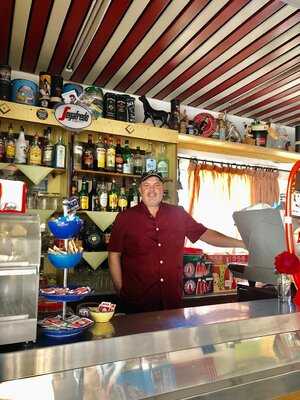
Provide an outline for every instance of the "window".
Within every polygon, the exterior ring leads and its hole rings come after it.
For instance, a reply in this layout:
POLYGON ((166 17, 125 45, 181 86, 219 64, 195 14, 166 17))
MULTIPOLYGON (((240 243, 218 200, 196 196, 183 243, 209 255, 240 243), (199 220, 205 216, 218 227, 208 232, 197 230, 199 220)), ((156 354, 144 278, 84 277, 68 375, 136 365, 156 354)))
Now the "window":
MULTIPOLYGON (((226 172, 226 168, 222 171, 217 172, 212 168, 199 171, 200 181, 198 198, 196 200, 192 211, 192 215, 197 221, 202 223, 209 228, 217 230, 225 234, 233 237, 240 238, 232 217, 233 212, 247 207, 253 203, 253 194, 252 190, 253 180, 253 173, 238 173, 243 170, 237 169, 235 173, 226 172)), ((188 170, 190 161, 185 159, 180 159, 179 168, 179 174, 182 190, 179 190, 179 204, 183 206, 188 212, 190 204, 188 182, 188 170)), ((240 250, 217 248, 200 241, 193 244, 187 240, 186 247, 200 247, 206 252, 240 251, 240 250)), ((273 193, 272 196, 279 199, 279 194, 273 193)), ((277 183, 274 190, 276 192, 277 183)))

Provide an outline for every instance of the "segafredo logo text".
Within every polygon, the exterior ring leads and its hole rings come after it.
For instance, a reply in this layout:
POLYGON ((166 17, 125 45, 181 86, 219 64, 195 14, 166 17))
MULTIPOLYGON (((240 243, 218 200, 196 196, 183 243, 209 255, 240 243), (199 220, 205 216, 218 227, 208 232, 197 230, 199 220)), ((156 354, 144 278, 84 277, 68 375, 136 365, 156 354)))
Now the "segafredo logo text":
POLYGON ((92 116, 90 112, 86 109, 78 105, 72 104, 65 104, 58 106, 55 110, 55 117, 57 121, 65 127, 72 130, 79 130, 83 129, 87 127, 91 124, 92 120, 92 116))

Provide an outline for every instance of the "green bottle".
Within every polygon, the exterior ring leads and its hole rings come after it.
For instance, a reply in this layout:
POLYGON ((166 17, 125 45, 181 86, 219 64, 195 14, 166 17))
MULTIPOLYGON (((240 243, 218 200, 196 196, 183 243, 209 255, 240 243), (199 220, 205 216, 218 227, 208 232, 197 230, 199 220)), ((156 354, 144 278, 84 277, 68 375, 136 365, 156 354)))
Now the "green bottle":
POLYGON ((89 199, 88 186, 88 182, 84 176, 82 179, 82 184, 81 189, 79 193, 80 207, 83 210, 89 210, 89 199))

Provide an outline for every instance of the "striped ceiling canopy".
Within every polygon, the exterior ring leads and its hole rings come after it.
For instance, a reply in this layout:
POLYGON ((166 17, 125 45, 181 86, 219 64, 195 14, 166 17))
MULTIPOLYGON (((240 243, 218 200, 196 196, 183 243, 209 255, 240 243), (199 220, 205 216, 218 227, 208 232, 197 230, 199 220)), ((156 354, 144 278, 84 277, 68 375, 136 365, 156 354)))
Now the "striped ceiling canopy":
POLYGON ((60 74, 67 80, 88 84, 95 84, 108 89, 142 95, 166 101, 177 98, 184 104, 216 111, 227 111, 233 114, 294 126, 300 123, 300 0, 0 0, 0 63, 10 64, 13 69, 37 74, 41 71, 60 74))

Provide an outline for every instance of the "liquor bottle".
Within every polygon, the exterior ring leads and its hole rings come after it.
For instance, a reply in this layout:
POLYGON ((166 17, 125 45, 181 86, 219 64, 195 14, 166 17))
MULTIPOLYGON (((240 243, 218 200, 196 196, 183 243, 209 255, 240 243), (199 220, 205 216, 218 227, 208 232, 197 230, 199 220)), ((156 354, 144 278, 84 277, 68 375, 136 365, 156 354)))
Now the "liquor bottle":
POLYGON ((163 144, 161 144, 161 150, 158 156, 157 163, 157 172, 159 172, 162 176, 163 178, 167 178, 169 175, 169 164, 168 160, 165 155, 165 145, 163 144))
POLYGON ((82 179, 82 183, 80 193, 79 191, 80 208, 83 210, 89 210, 89 203, 88 186, 88 182, 84 176, 82 179))
POLYGON ((12 124, 9 125, 8 135, 5 146, 5 161, 9 163, 13 163, 15 158, 16 146, 14 137, 13 132, 12 124))
POLYGON ((140 148, 141 147, 137 146, 136 152, 134 156, 133 162, 134 174, 139 175, 141 175, 143 172, 143 160, 141 155, 140 148))
POLYGON ((145 172, 154 171, 156 171, 157 167, 157 163, 156 158, 153 151, 152 143, 150 142, 149 141, 148 148, 145 158, 145 172))
POLYGON ((76 170, 78 170, 82 168, 83 147, 83 146, 79 141, 77 137, 75 136, 74 140, 73 149, 73 168, 76 170))
POLYGON ((125 140, 125 145, 123 151, 123 173, 128 174, 133 174, 133 157, 130 149, 128 140, 125 140))
POLYGON ((137 205, 138 205, 139 201, 139 194, 136 182, 137 181, 133 181, 132 185, 129 192, 129 207, 133 207, 137 205))
POLYGON ((92 180, 92 188, 89 194, 89 207, 90 211, 100 211, 99 196, 97 190, 97 180, 98 179, 94 178, 92 180))
POLYGON ((38 134, 35 134, 33 140, 33 141, 29 149, 28 164, 33 165, 41 165, 42 159, 42 151, 39 140, 38 134))
POLYGON ((85 227, 83 235, 83 241, 84 249, 88 251, 98 251, 102 250, 102 234, 99 228, 93 223, 89 221, 85 223, 85 227))
POLYGON ((121 173, 123 173, 123 164, 124 162, 122 153, 123 153, 121 145, 120 139, 117 139, 116 154, 116 172, 121 173))
POLYGON ((108 207, 108 194, 106 185, 104 181, 103 181, 100 186, 99 192, 100 210, 101 211, 107 211, 108 207))
POLYGON ((108 195, 108 205, 109 211, 114 212, 116 212, 118 209, 118 195, 115 181, 113 178, 111 188, 108 195))
POLYGON ((98 137, 98 141, 96 144, 96 155, 95 159, 96 159, 95 165, 95 169, 98 170, 105 170, 106 162, 106 149, 105 145, 102 140, 102 136, 100 134, 98 137))
POLYGON ((44 144, 43 149, 42 164, 46 166, 51 167, 53 166, 54 158, 54 146, 51 142, 51 129, 49 126, 46 131, 45 129, 44 136, 44 144))
POLYGON ((15 163, 22 164, 26 164, 27 160, 27 143, 25 137, 24 129, 23 126, 21 126, 19 136, 17 140, 16 141, 16 146, 15 163))
POLYGON ((104 231, 103 238, 104 250, 107 250, 108 244, 109 246, 110 236, 111 238, 112 225, 111 225, 104 231))
POLYGON ((1 131, 0 136, 0 162, 3 162, 5 158, 5 142, 3 137, 3 133, 1 131))
POLYGON ((77 180, 73 180, 71 184, 71 197, 77 197, 79 201, 78 187, 78 183, 77 180))
POLYGON ((54 162, 53 166, 56 168, 65 168, 66 166, 66 147, 63 142, 62 139, 61 135, 54 147, 54 162))
POLYGON ((125 187, 121 187, 120 192, 119 198, 118 201, 118 207, 119 211, 123 211, 127 209, 128 205, 128 202, 125 190, 125 187))
POLYGON ((82 165, 83 169, 90 170, 92 170, 94 167, 94 148, 92 138, 92 133, 88 133, 88 142, 84 149, 82 159, 82 165))
POLYGON ((109 171, 115 171, 116 159, 116 151, 115 146, 114 146, 112 137, 109 137, 108 148, 107 146, 106 157, 106 170, 109 171))

